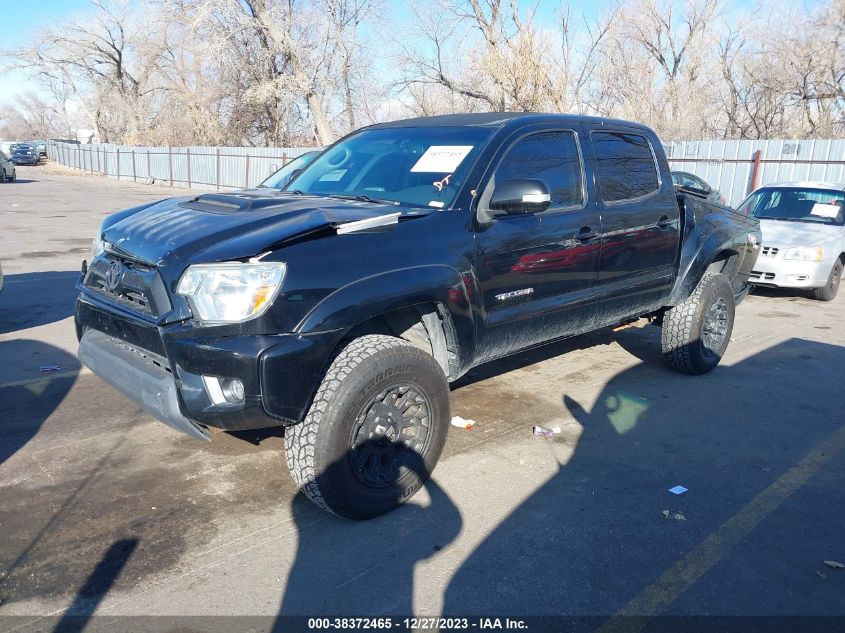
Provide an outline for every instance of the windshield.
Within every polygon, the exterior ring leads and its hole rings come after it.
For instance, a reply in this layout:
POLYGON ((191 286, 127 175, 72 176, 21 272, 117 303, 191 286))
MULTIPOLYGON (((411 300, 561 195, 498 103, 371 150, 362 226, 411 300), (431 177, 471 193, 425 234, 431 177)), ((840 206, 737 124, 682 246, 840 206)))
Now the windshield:
POLYGON ((320 151, 309 151, 291 160, 280 169, 275 172, 259 185, 259 187, 270 188, 281 190, 290 182, 291 178, 297 170, 301 170, 308 165, 319 155, 320 151))
POLYGON ((442 208, 448 206, 453 202, 478 154, 493 132, 492 128, 470 127, 394 127, 378 129, 366 129, 342 141, 321 155, 287 187, 288 192, 378 201, 412 206, 442 208))
POLYGON ((738 208, 739 212, 759 219, 843 225, 845 202, 845 192, 837 190, 783 187, 785 188, 763 188, 750 195, 738 208))

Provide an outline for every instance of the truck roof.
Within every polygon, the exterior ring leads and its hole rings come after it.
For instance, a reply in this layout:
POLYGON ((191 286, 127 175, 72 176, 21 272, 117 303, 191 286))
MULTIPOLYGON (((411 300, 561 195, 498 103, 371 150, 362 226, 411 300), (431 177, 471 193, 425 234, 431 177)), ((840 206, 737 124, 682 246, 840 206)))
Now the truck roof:
POLYGON ((580 115, 552 113, 518 112, 484 112, 480 113, 464 113, 412 118, 374 124, 370 128, 426 127, 455 126, 453 127, 470 126, 501 127, 514 120, 520 120, 525 123, 557 121, 570 124, 581 123, 617 125, 639 128, 643 130, 650 131, 648 127, 640 123, 609 118, 580 115))

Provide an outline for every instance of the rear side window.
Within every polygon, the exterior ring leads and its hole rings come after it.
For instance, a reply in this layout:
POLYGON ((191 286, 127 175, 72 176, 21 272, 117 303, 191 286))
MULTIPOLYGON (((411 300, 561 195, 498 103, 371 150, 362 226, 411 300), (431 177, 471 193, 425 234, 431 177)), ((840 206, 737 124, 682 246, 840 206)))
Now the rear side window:
POLYGON ((657 168, 651 146, 647 139, 640 135, 621 132, 596 132, 590 134, 594 148, 600 195, 604 202, 618 202, 642 197, 658 190, 660 186, 657 168))
POLYGON ((510 149, 496 170, 496 182, 500 183, 512 179, 539 179, 545 182, 551 195, 551 206, 580 206, 583 202, 581 166, 577 144, 574 133, 565 131, 551 131, 531 134, 516 142, 510 149))

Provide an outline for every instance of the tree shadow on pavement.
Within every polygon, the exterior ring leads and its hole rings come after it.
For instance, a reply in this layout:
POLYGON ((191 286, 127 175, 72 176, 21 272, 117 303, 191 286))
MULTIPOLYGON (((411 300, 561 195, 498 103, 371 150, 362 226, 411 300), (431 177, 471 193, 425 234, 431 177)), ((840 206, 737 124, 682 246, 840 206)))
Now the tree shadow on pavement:
MULTIPOLYGON (((382 617, 413 613, 413 574, 416 563, 435 555, 455 539, 461 528, 460 513, 449 497, 432 478, 424 485, 430 501, 423 506, 420 492, 409 502, 382 516, 364 521, 354 521, 338 518, 316 507, 300 492, 295 496, 292 507, 298 541, 296 556, 288 577, 278 619, 273 630, 279 633, 292 630, 290 622, 285 621, 284 616, 352 616, 382 617)), ((344 468, 346 456, 328 468, 344 468)), ((406 483, 400 479, 395 488, 399 494, 406 483)))
POLYGON ((54 627, 53 633, 81 633, 87 626, 98 606, 116 581, 140 542, 134 538, 116 540, 105 553, 83 584, 78 590, 72 602, 54 627))
POLYGON ((77 294, 76 285, 79 275, 79 271, 50 271, 45 272, 5 275, 3 289, 0 293, 0 334, 4 334, 56 322, 72 316, 74 309, 74 304, 77 294))
MULTIPOLYGON (((593 403, 577 401, 564 392, 561 403, 583 429, 568 463, 562 459, 558 472, 508 515, 469 556, 448 583, 443 615, 574 616, 611 616, 639 594, 645 598, 633 605, 652 605, 654 613, 735 615, 740 614, 841 614, 840 586, 820 584, 812 569, 828 556, 842 556, 840 527, 845 521, 845 509, 839 484, 845 454, 800 494, 781 494, 780 478, 808 455, 842 436, 842 385, 845 351, 842 347, 793 338, 729 366, 724 364, 709 374, 696 377, 676 374, 656 362, 640 363, 609 380, 593 403), (669 578, 650 590, 645 589, 718 530, 719 541, 693 561, 696 574, 669 578), (771 501, 764 512, 752 500, 773 485, 771 501), (668 489, 681 483, 690 491, 677 497, 668 489)), ((660 358, 648 332, 619 336, 638 357, 660 358)), ((566 442, 560 437, 535 439, 539 443, 566 442)))
POLYGON ((18 368, 25 357, 32 366, 27 373, 31 380, 21 380, 0 384, 0 466, 33 438, 71 390, 78 376, 79 364, 75 357, 58 348, 43 342, 31 340, 0 341, 0 357, 7 363, 14 363, 18 368), (37 363, 47 363, 61 367, 61 371, 44 373, 38 371, 37 363))

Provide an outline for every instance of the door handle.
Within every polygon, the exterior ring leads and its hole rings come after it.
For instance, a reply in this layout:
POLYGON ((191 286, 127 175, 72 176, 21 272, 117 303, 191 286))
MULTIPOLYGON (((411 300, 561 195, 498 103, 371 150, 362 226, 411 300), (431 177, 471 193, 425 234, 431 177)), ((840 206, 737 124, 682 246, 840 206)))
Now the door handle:
POLYGON ((673 225, 673 221, 669 217, 668 215, 662 215, 656 224, 658 228, 663 229, 673 225))
POLYGON ((599 235, 599 233, 588 226, 583 226, 575 236, 575 239, 579 241, 588 241, 597 238, 599 235))

